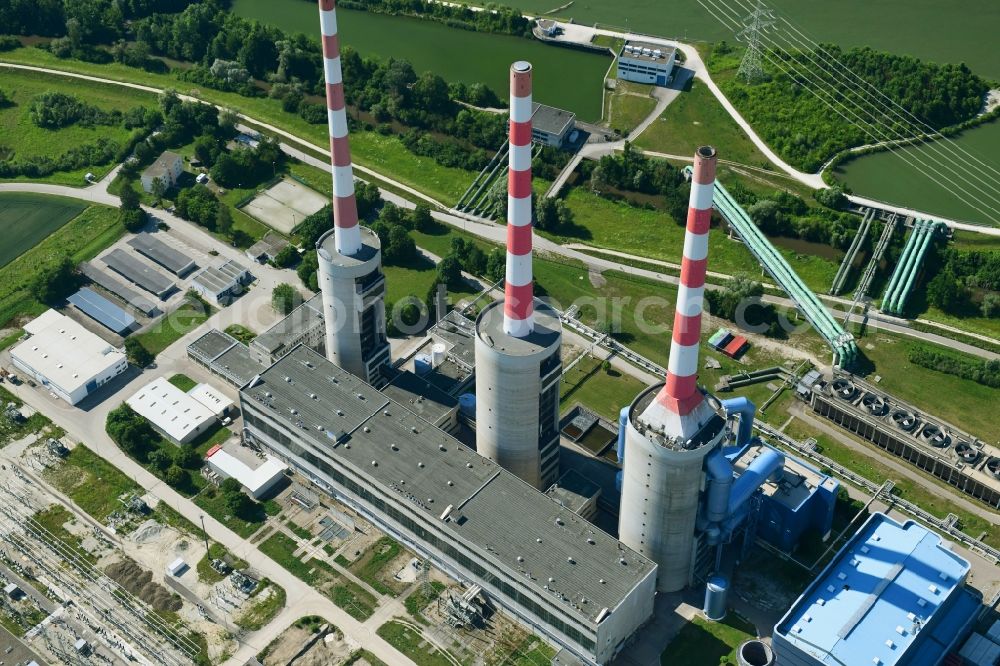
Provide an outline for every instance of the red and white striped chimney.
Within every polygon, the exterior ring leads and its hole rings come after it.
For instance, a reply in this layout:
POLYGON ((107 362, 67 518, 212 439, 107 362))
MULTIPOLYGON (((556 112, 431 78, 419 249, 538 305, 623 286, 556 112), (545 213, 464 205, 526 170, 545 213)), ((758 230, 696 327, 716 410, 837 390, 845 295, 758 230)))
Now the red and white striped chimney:
POLYGON ((319 0, 319 4, 330 141, 331 146, 334 236, 336 250, 342 255, 349 256, 356 254, 362 246, 354 188, 352 164, 348 136, 348 128, 336 14, 336 0, 319 0))
POLYGON ((519 339, 528 335, 533 331, 532 221, 531 153, 532 127, 532 65, 525 61, 518 61, 512 64, 510 71, 510 107, 507 244, 504 319, 504 332, 519 339))
POLYGON ((688 414, 702 402, 703 396, 696 385, 699 357, 699 347, 707 261, 709 232, 716 171, 716 150, 709 146, 697 148, 694 164, 680 278, 668 365, 666 382, 657 399, 666 409, 682 417, 688 414))

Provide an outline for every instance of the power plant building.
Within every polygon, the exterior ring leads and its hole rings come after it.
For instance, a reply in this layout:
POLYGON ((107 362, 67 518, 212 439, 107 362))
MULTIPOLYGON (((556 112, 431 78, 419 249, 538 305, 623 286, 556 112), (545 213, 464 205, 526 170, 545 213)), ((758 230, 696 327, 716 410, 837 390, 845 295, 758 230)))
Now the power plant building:
POLYGON ((617 61, 617 78, 621 80, 660 86, 667 86, 672 79, 676 56, 676 49, 669 46, 627 41, 619 53, 617 61))
POLYGON ((476 447, 480 454, 496 462, 536 488, 545 489, 557 480, 559 473, 559 390, 561 378, 561 322, 552 307, 535 301, 532 265, 532 198, 531 179, 532 105, 532 69, 530 63, 519 61, 512 65, 510 73, 510 143, 508 177, 508 213, 505 294, 502 302, 494 302, 484 308, 476 322, 475 356, 476 374, 476 447))
POLYGON ((246 437, 298 470, 318 486, 437 564, 457 580, 479 585, 492 599, 588 663, 607 664, 626 640, 652 616, 657 566, 568 509, 475 452, 359 379, 302 345, 263 372, 239 393, 246 437))
POLYGON ((948 549, 934 533, 912 521, 901 523, 875 512, 798 599, 773 630, 773 645, 779 666, 831 666, 871 664, 878 666, 938 666, 950 652, 955 652, 974 622, 982 601, 964 586, 971 566, 965 559, 948 549))

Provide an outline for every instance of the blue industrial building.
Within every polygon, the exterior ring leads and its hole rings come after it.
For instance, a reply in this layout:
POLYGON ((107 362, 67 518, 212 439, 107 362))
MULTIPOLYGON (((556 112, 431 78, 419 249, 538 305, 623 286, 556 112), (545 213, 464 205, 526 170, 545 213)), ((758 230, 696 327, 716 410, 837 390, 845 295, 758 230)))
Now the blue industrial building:
POLYGON ((772 638, 778 666, 937 666, 966 636, 982 603, 964 584, 971 565, 966 560, 948 549, 938 535, 912 521, 901 523, 876 512, 805 591, 776 626, 772 638))
POLYGON ((99 294, 88 288, 84 287, 66 299, 85 314, 112 331, 120 335, 127 335, 136 325, 136 320, 126 311, 99 294))

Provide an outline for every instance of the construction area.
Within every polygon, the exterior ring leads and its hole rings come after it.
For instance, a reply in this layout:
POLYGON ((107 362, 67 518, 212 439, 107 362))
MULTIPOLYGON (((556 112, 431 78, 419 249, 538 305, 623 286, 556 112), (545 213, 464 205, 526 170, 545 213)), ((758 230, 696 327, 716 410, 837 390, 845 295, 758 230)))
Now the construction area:
POLYGON ((3 448, 4 465, 11 472, 0 488, 0 572, 5 587, 15 586, 20 594, 6 594, 0 606, 0 623, 48 663, 87 664, 97 661, 112 664, 184 665, 194 663, 215 663, 235 648, 234 638, 242 634, 241 619, 276 593, 250 571, 236 571, 224 561, 209 561, 204 541, 190 525, 148 497, 129 492, 103 500, 108 507, 118 506, 102 522, 64 501, 52 483, 65 487, 65 478, 80 478, 81 471, 60 472, 75 444, 31 436, 3 448))

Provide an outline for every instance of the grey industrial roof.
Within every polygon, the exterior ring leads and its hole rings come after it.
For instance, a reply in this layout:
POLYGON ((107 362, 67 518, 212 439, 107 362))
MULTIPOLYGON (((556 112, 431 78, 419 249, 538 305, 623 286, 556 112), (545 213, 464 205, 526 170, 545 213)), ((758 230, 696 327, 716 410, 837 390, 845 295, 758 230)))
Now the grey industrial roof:
POLYGON ((550 134, 559 135, 564 134, 567 128, 575 119, 575 113, 554 107, 538 103, 533 103, 533 112, 531 120, 533 129, 539 130, 550 134))
POLYGON ((316 294, 271 327, 256 337, 252 344, 271 354, 283 347, 291 345, 304 331, 321 324, 323 320, 322 294, 316 294))
POLYGON ((546 491, 547 495, 567 508, 578 513, 590 500, 601 494, 601 486, 590 480, 574 469, 569 469, 561 475, 557 483, 552 486, 546 491))
POLYGON ((246 346, 241 343, 238 343, 214 359, 212 366, 215 371, 233 377, 236 384, 242 386, 264 370, 266 366, 253 357, 246 346))
POLYGON ((209 360, 215 359, 224 352, 231 348, 235 344, 240 344, 239 341, 223 332, 213 328, 187 346, 189 350, 193 350, 199 355, 209 360))
POLYGON ((120 298, 125 302, 147 316, 153 316, 160 313, 158 306, 152 301, 114 278, 89 262, 85 262, 79 266, 82 274, 94 283, 102 287, 120 298))
POLYGON ((171 247, 158 238, 144 231, 129 240, 128 244, 141 254, 178 276, 182 276, 197 267, 196 263, 189 257, 183 253, 171 247))
POLYGON ((652 44, 643 42, 631 41, 627 41, 623 46, 619 54, 622 57, 641 61, 657 63, 665 65, 667 61, 676 51, 675 47, 658 44, 652 44), (627 51, 631 48, 631 52, 627 51))
POLYGON ((534 325, 532 333, 523 338, 518 338, 507 334, 503 329, 504 313, 503 301, 497 301, 489 304, 480 314, 476 321, 477 333, 488 345, 510 356, 530 356, 549 348, 558 341, 561 334, 561 321, 553 308, 536 298, 534 306, 534 325))
POLYGON ((593 623, 604 608, 613 609, 653 570, 653 563, 487 459, 478 454, 308 348, 301 345, 262 373, 256 384, 241 391, 245 401, 266 404, 273 412, 272 417, 285 422, 318 452, 352 468, 372 481, 401 494, 437 521, 448 505, 453 509, 444 526, 479 551, 481 558, 492 560, 536 586, 539 593, 562 599, 567 611, 593 623))
POLYGON ((429 331, 431 337, 448 345, 447 355, 472 370, 475 364, 475 322, 454 310, 449 312, 436 324, 429 331))
POLYGON ((94 320, 118 334, 125 334, 136 324, 136 320, 124 310, 102 296, 90 289, 85 287, 69 297, 68 301, 94 320))
POLYGON ((402 404, 411 411, 431 423, 436 424, 458 406, 458 400, 449 395, 424 378, 409 371, 404 370, 398 372, 380 391, 391 399, 402 404))
POLYGON ((247 268, 235 261, 230 260, 219 266, 206 267, 193 277, 193 281, 199 284, 211 293, 218 294, 231 288, 237 283, 241 282, 249 272, 247 268))
POLYGON ((103 257, 103 261, 112 269, 139 287, 162 298, 174 290, 175 286, 173 282, 161 273, 149 266, 123 250, 116 248, 103 257))

